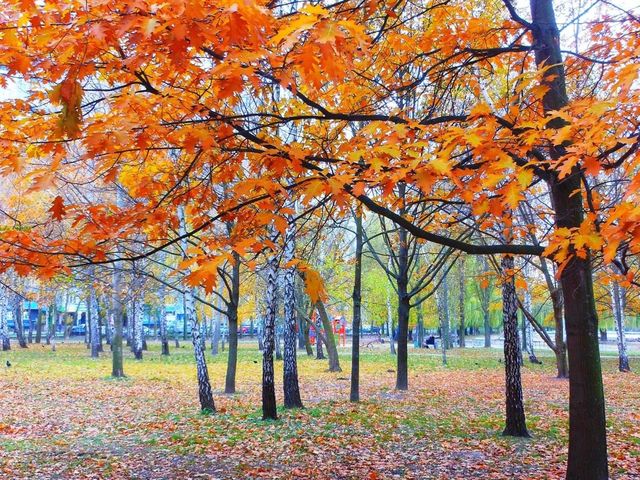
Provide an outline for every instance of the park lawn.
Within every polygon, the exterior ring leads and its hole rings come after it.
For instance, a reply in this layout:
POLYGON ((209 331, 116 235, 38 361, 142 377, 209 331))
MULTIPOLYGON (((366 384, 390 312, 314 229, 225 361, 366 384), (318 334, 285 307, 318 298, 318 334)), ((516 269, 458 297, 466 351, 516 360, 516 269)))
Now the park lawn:
MULTIPOLYGON (((111 380, 109 353, 97 360, 90 359, 84 344, 58 344, 56 353, 40 345, 0 353, 0 478, 21 479, 189 479, 193 478, 372 479, 562 478, 566 461, 568 381, 554 379, 553 358, 542 356, 543 366, 525 364, 523 371, 524 393, 531 439, 516 439, 501 437, 503 410, 503 369, 500 350, 470 349, 448 351, 449 367, 441 367, 440 356, 432 350, 410 351, 410 391, 395 392, 395 360, 383 346, 362 351, 360 404, 349 403, 349 349, 341 350, 342 373, 327 373, 327 363, 299 354, 300 383, 305 410, 280 410, 280 421, 262 421, 260 406, 261 355, 254 343, 240 343, 237 395, 223 395, 226 354, 208 358, 218 414, 204 415, 198 412, 197 388, 190 344, 186 343, 166 358, 159 354, 159 344, 152 343, 142 362, 126 357, 126 379, 111 380)), ((640 379, 637 373, 620 374, 616 370, 616 358, 608 355, 603 361, 607 406, 611 476, 615 479, 639 478, 640 472, 640 379)), ((640 372, 640 359, 632 358, 632 369, 640 372)), ((276 362, 277 378, 282 377, 282 362, 276 362)))

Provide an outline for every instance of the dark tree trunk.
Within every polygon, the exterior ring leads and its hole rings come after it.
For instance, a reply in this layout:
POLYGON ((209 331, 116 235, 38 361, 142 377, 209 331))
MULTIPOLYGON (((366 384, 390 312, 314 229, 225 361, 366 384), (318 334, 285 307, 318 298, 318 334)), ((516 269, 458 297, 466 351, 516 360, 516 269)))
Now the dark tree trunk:
POLYGON ((35 344, 39 344, 41 343, 42 333, 42 311, 38 310, 36 328, 35 344))
MULTIPOLYGON (((569 444, 567 480, 603 480, 608 478, 605 407, 598 338, 598 320, 594 298, 590 254, 585 258, 571 257, 565 264, 560 277, 563 293, 570 372, 569 444)), ((543 98, 544 113, 563 109, 568 104, 565 75, 560 45, 560 40, 552 0, 531 0, 532 34, 537 66, 546 68, 543 80, 548 89, 543 98)), ((578 229, 584 220, 581 175, 580 167, 574 167, 568 175, 561 179, 553 172, 548 179, 558 228, 578 229)), ((566 153, 564 147, 553 147, 550 151, 550 159, 557 159, 566 153)), ((557 118, 548 123, 549 128, 561 128, 564 124, 563 119, 557 118)))
POLYGON ((274 348, 275 322, 277 306, 276 302, 277 272, 277 259, 274 253, 268 261, 267 279, 266 308, 264 330, 264 343, 263 358, 262 381, 262 403, 263 419, 277 419, 277 410, 275 392, 274 359, 273 360, 274 348))
MULTIPOLYGON (((405 229, 399 227, 398 236, 398 251, 396 256, 398 265, 396 281, 398 298, 398 324, 397 347, 397 358, 396 389, 401 390, 408 390, 408 328, 410 309, 410 298, 408 292, 408 258, 409 254, 408 243, 408 235, 405 229)), ((401 197, 404 197, 404 187, 401 183, 401 197)))
POLYGON ((501 263, 501 269, 503 277, 502 295, 503 303, 504 343, 504 348, 506 395, 506 425, 502 435, 521 437, 530 437, 526 427, 520 368, 522 359, 518 334, 518 320, 517 315, 518 307, 514 279, 514 261, 512 256, 503 256, 501 263))
POLYGON ((355 218, 356 230, 355 238, 356 244, 355 255, 354 278, 354 283, 352 296, 353 308, 352 331, 352 352, 351 367, 350 402, 357 402, 360 400, 359 389, 359 360, 361 313, 362 268, 363 234, 362 218, 360 214, 356 214, 355 218))
POLYGON ((28 348, 28 346, 24 334, 23 322, 22 317, 22 298, 16 295, 14 311, 15 321, 15 327, 16 335, 20 348, 28 348))
POLYGON ((235 251, 233 254, 234 263, 232 270, 230 300, 227 307, 227 312, 229 336, 229 350, 227 362, 227 369, 225 381, 225 393, 230 394, 236 392, 236 378, 237 362, 238 336, 237 332, 238 328, 238 309, 240 293, 240 257, 235 251))

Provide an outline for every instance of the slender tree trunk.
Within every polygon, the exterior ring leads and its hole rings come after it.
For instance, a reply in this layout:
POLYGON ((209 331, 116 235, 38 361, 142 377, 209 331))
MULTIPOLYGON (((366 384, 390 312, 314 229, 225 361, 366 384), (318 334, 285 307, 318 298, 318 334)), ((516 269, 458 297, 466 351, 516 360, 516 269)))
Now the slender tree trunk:
POLYGON ((459 262, 459 279, 458 286, 459 290, 458 294, 459 310, 459 344, 460 348, 465 348, 465 304, 465 256, 461 256, 459 262))
POLYGON ((201 337, 201 330, 196 315, 196 311, 194 303, 193 288, 186 288, 185 295, 186 310, 185 314, 190 325, 196 365, 199 398, 201 411, 212 413, 216 411, 208 372, 203 343, 201 337))
POLYGON ((326 311, 325 305, 322 300, 317 300, 316 305, 325 333, 327 351, 329 359, 329 371, 334 372, 341 372, 342 370, 340 366, 338 353, 335 340, 335 337, 333 333, 332 323, 326 311))
POLYGON ((359 386, 360 381, 359 374, 360 346, 361 310, 362 272, 363 232, 362 217, 360 213, 356 213, 355 218, 356 231, 355 236, 356 245, 355 254, 354 283, 352 297, 353 308, 352 329, 352 355, 351 370, 350 399, 351 403, 360 401, 359 386))
POLYGON ((484 348, 491 348, 491 334, 490 311, 491 287, 486 276, 489 270, 488 262, 485 256, 480 256, 479 260, 481 267, 481 272, 485 277, 479 287, 480 306, 482 311, 483 318, 484 340, 484 348))
POLYGON ((125 376, 123 366, 123 318, 124 314, 122 300, 122 273, 116 264, 112 279, 112 300, 111 305, 112 311, 111 315, 113 320, 113 334, 111 346, 112 354, 112 376, 116 378, 120 378, 125 376))
POLYGON ((131 309, 131 314, 129 323, 132 328, 132 350, 136 360, 143 360, 143 304, 144 300, 143 289, 143 278, 141 273, 136 270, 137 265, 134 265, 132 296, 131 309))
POLYGON ((166 299, 166 289, 164 285, 161 285, 159 292, 159 329, 161 345, 161 354, 167 357, 170 353, 169 348, 169 342, 167 324, 166 299))
POLYGON ((278 334, 278 325, 276 320, 276 325, 274 337, 275 345, 275 359, 278 361, 282 361, 283 359, 281 347, 281 335, 278 334))
POLYGON ((92 358, 98 358, 100 350, 100 336, 97 303, 97 297, 93 286, 89 286, 88 309, 88 317, 90 329, 91 355, 92 358))
MULTIPOLYGON (((524 315, 522 319, 524 328, 523 329, 523 339, 524 349, 528 354, 530 362, 535 363, 540 363, 535 354, 533 343, 533 328, 531 322, 527 321, 524 315)), ((531 294, 528 286, 524 292, 524 306, 527 311, 532 312, 532 307, 531 294)))
POLYGON ((39 344, 41 343, 42 333, 42 312, 40 311, 40 307, 38 307, 37 321, 36 326, 35 344, 39 344))
MULTIPOLYGON (((213 320, 214 324, 211 342, 211 354, 216 356, 219 352, 219 346, 221 334, 221 322, 222 324, 221 313, 214 311, 214 315, 213 320)), ((218 306, 222 309, 222 300, 218 297, 218 306)))
POLYGON ((443 272, 441 280, 436 293, 437 306, 441 336, 442 364, 447 366, 447 350, 450 346, 449 337, 449 307, 448 298, 449 294, 448 289, 448 277, 447 272, 443 272))
MULTIPOLYGON (((215 406, 206 361, 204 343, 201 338, 202 332, 197 317, 194 296, 194 288, 187 286, 185 281, 185 288, 183 296, 185 321, 191 329, 192 344, 194 349, 200 406, 202 412, 207 412, 211 413, 215 412, 215 406)), ((186 236, 187 228, 184 207, 180 206, 178 210, 180 233, 182 237, 181 244, 181 248, 183 256, 183 260, 187 260, 188 242, 186 236)))
POLYGON ((514 260, 512 256, 503 256, 501 263, 501 269, 503 277, 502 295, 503 299, 504 347, 505 372, 506 380, 506 425, 502 435, 508 436, 525 437, 529 436, 526 426, 520 369, 521 359, 520 343, 518 337, 518 323, 517 314, 518 308, 514 278, 514 260))
MULTIPOLYGON (((604 480, 608 478, 605 406, 598 339, 598 319, 595 305, 590 254, 584 258, 572 257, 565 262, 560 278, 563 291, 570 371, 569 440, 568 464, 566 476, 568 480, 604 480)), ((547 88, 542 100, 545 113, 561 110, 569 104, 566 92, 566 81, 560 45, 560 36, 556 21, 552 0, 531 0, 532 32, 536 63, 540 69, 544 68, 543 82, 547 88)), ((549 185, 558 228, 578 229, 584 220, 581 174, 580 166, 576 166, 562 179, 552 172, 547 180, 549 185)), ((552 160, 560 159, 566 152, 565 147, 559 146, 548 149, 552 160)), ((549 128, 561 128, 565 122, 558 117, 547 124, 549 128)))
POLYGON ((7 351, 11 349, 10 342, 7 313, 9 301, 9 293, 7 288, 0 282, 0 342, 2 345, 2 350, 7 351))
MULTIPOLYGON (((410 309, 410 298, 408 294, 408 267, 409 263, 408 232, 403 228, 399 228, 398 233, 398 251, 396 256, 398 265, 397 271, 396 284, 398 299, 398 305, 397 316, 398 314, 397 356, 396 389, 401 390, 408 390, 408 328, 410 309)), ((404 184, 399 185, 401 199, 404 198, 404 184)))
POLYGON ((386 305, 387 313, 386 326, 387 334, 390 346, 390 353, 395 356, 396 354, 395 342, 393 336, 393 315, 390 296, 390 290, 387 285, 387 290, 386 305))
POLYGON ((232 266, 231 291, 231 297, 227 309, 228 313, 227 317, 229 326, 229 350, 225 383, 225 393, 230 394, 236 392, 236 378, 237 360, 238 338, 237 329, 238 331, 238 310, 240 291, 240 256, 235 252, 233 253, 234 265, 232 266))
POLYGON ((322 338, 320 334, 322 327, 322 321, 318 318, 315 325, 316 331, 316 359, 321 360, 326 358, 324 354, 323 347, 323 342, 322 338))
POLYGON ((277 419, 277 415, 275 391, 274 359, 273 361, 274 345, 275 323, 277 307, 276 300, 277 276, 277 259, 275 253, 272 253, 267 266, 267 280, 266 301, 265 324, 263 358, 262 381, 262 403, 263 419, 277 419))
MULTIPOLYGON (((295 307, 296 303, 295 292, 295 266, 288 266, 284 274, 284 360, 283 377, 284 405, 288 408, 303 408, 299 388, 297 362, 297 334, 296 329, 297 323, 297 319, 295 307)), ((286 266, 294 259, 295 249, 295 242, 296 228, 291 217, 285 236, 284 257, 283 259, 286 266)))
POLYGON ((626 347, 625 328, 625 298, 626 292, 616 281, 612 281, 610 287, 612 302, 612 309, 617 339, 617 343, 619 360, 619 365, 618 367, 620 372, 626 372, 630 371, 629 361, 626 347))
POLYGON ((16 335, 20 348, 28 348, 24 333, 22 314, 22 298, 17 295, 14 295, 14 309, 15 327, 16 335))

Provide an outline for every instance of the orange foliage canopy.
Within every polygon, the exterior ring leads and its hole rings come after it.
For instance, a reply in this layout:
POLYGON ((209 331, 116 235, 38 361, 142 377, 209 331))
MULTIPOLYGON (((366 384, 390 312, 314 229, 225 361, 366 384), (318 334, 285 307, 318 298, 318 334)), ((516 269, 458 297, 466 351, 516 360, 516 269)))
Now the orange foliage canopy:
MULTIPOLYGON (((286 223, 282 209, 287 198, 296 197, 306 208, 328 197, 345 211, 357 199, 372 207, 394 209, 398 182, 408 185, 409 200, 428 199, 462 207, 449 213, 471 215, 483 231, 500 226, 525 198, 543 221, 551 215, 540 179, 551 171, 563 176, 579 165, 591 194, 585 196, 586 222, 579 228, 536 231, 548 254, 563 262, 570 254, 586 255, 587 249, 602 250, 609 261, 622 243, 633 253, 640 249, 638 150, 640 24, 632 15, 593 24, 587 50, 566 57, 570 100, 568 108, 545 115, 540 101, 548 90, 533 60, 530 34, 510 17, 503 3, 476 1, 346 1, 324 6, 299 2, 280 8, 276 1, 192 0, 73 0, 57 1, 7 0, 0 15, 0 83, 11 91, 25 91, 0 104, 0 168, 4 176, 20 179, 22 192, 47 190, 51 196, 50 210, 26 225, 3 219, 0 252, 4 268, 17 263, 25 274, 33 268, 45 276, 91 261, 106 262, 116 257, 115 243, 144 233, 147 248, 130 256, 143 255, 177 240, 177 206, 186 204, 192 233, 202 244, 190 262, 190 282, 210 287, 220 255, 255 253, 270 245, 264 232, 271 223, 283 233, 286 223), (626 179, 614 203, 595 184, 614 177, 626 179), (567 154, 553 161, 542 152, 554 145, 565 145, 567 154), (233 220, 231 235, 218 235, 217 224, 233 220)), ((538 225, 515 225, 514 242, 538 225)), ((419 219, 404 219, 421 228, 419 219)), ((543 250, 531 245, 530 254, 543 250)))

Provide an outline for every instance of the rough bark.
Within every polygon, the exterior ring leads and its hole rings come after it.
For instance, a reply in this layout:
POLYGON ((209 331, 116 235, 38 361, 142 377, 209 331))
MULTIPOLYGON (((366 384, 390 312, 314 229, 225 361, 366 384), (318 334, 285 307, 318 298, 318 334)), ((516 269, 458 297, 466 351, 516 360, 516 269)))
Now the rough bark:
POLYGON ((131 308, 131 312, 129 324, 132 329, 132 340, 131 344, 133 353, 136 360, 142 360, 143 356, 143 303, 144 299, 143 290, 143 278, 140 272, 136 270, 137 265, 134 265, 131 308))
POLYGON ((521 367, 521 356, 520 343, 518 337, 518 321, 517 317, 518 307, 514 278, 514 261, 512 256, 503 256, 501 263, 501 270, 503 277, 502 291, 504 336, 504 348, 506 411, 506 425, 502 435, 508 436, 525 437, 529 436, 526 426, 523 398, 520 365, 521 367))
POLYGON ((262 375, 262 403, 263 419, 277 419, 277 415, 275 391, 274 358, 273 360, 274 348, 275 323, 277 307, 276 301, 277 275, 277 258, 273 253, 268 262, 267 269, 266 310, 265 314, 263 362, 262 375))
MULTIPOLYGON (((566 478, 570 480, 603 480, 608 478, 605 407, 598 339, 598 319, 595 305, 590 254, 585 258, 573 257, 565 262, 560 278, 563 292, 570 372, 569 438, 568 464, 566 478)), ((566 81, 560 45, 560 37, 555 16, 552 0, 531 0, 532 33, 536 64, 541 68, 545 68, 543 82, 548 88, 542 102, 545 113, 560 110, 567 106, 566 81)), ((581 174, 579 167, 574 167, 569 174, 561 179, 553 172, 548 179, 558 228, 578 229, 584 220, 581 174)), ((563 146, 549 148, 552 161, 559 158, 566 153, 563 146)), ((564 121, 558 118, 548 123, 548 128, 558 128, 564 126, 564 121)))
MULTIPOLYGON (((398 322, 397 351, 396 390, 408 390, 408 329, 410 310, 410 297, 408 291, 409 278, 408 265, 409 261, 408 234, 405 229, 400 228, 398 232, 398 251, 396 257, 398 267, 396 279, 396 287, 398 299, 397 322, 398 322)), ((403 186, 401 183, 401 196, 404 197, 403 186)))
MULTIPOLYGON (((297 336, 296 327, 297 325, 295 289, 295 266, 288 266, 284 274, 284 355, 283 378, 284 404, 286 408, 303 408, 299 388, 297 362, 297 336)), ((296 227, 291 218, 286 232, 283 262, 287 265, 294 259, 296 227)))

